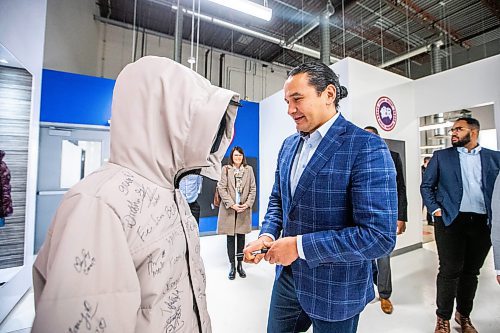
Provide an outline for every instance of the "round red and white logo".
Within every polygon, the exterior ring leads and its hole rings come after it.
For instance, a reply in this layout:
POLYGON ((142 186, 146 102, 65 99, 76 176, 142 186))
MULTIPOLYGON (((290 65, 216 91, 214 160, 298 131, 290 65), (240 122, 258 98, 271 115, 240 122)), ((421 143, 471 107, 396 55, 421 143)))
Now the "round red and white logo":
POLYGON ((391 131, 395 127, 397 119, 397 115, 396 108, 394 104, 390 98, 383 96, 377 100, 375 107, 375 115, 378 123, 381 128, 386 131, 391 131))

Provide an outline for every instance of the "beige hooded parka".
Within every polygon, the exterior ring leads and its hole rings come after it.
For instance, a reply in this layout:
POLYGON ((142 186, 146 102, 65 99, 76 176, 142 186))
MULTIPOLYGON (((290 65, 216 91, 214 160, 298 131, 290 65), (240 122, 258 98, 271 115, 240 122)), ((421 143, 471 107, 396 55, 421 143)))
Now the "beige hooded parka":
POLYGON ((157 57, 145 57, 125 67, 117 78, 113 97, 111 127, 111 155, 109 163, 84 179, 67 192, 56 214, 34 265, 34 280, 36 315, 32 332, 138 332, 211 332, 211 326, 206 304, 204 267, 201 259, 198 228, 185 199, 174 185, 179 176, 189 170, 202 168, 202 175, 218 180, 220 176, 220 162, 232 138, 236 107, 228 105, 231 99, 237 100, 238 96, 233 92, 214 86, 193 71, 169 59, 157 57), (223 117, 227 121, 220 147, 214 153, 210 152, 223 117))

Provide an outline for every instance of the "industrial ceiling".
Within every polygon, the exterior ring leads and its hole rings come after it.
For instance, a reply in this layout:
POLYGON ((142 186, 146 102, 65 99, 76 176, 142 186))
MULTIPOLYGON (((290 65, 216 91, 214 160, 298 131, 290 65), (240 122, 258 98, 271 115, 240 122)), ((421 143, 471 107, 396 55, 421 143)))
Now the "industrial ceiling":
MULTIPOLYGON (((340 59, 348 56, 411 77, 411 69, 420 66, 430 69, 432 44, 437 45, 437 52, 444 69, 451 68, 462 62, 464 57, 471 60, 470 52, 474 51, 474 60, 500 53, 500 1, 494 0, 331 0, 334 10, 329 12, 331 60, 340 59)), ((146 29, 174 37, 175 31, 176 14, 178 3, 185 10, 182 35, 185 40, 191 40, 193 3, 195 13, 200 13, 202 18, 199 23, 199 44, 267 62, 293 67, 303 62, 318 59, 321 38, 318 18, 327 10, 327 0, 251 0, 260 4, 266 3, 273 11, 273 18, 268 22, 221 6, 205 0, 97 0, 99 11, 98 19, 106 22, 133 25, 139 31, 146 29)), ((194 29, 198 31, 198 21, 196 15, 194 29)))

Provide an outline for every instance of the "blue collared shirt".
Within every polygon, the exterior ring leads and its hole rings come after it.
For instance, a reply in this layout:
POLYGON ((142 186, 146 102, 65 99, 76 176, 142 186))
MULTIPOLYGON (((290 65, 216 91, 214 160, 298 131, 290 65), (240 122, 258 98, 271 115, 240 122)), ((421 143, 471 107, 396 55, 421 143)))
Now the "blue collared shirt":
POLYGON ((296 187, 299 181, 302 174, 311 158, 319 145, 321 141, 340 114, 338 111, 334 116, 322 125, 316 130, 308 135, 301 136, 302 140, 300 145, 295 156, 291 171, 291 178, 290 186, 292 197, 293 197, 296 187))
POLYGON ((482 184, 482 169, 480 155, 481 146, 478 146, 469 152, 466 147, 456 147, 459 154, 463 187, 463 193, 460 208, 460 212, 470 212, 482 214, 487 214, 484 198, 482 184))
POLYGON ((179 189, 183 195, 186 199, 188 203, 192 203, 197 200, 198 194, 201 193, 202 183, 202 176, 194 174, 185 175, 181 180, 179 184, 179 189))

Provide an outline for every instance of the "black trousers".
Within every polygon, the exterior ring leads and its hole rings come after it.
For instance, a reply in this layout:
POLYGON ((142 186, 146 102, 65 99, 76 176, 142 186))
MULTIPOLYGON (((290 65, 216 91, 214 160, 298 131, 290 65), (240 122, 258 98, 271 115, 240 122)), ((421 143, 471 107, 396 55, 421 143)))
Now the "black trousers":
POLYGON ((436 314, 441 318, 447 320, 451 319, 455 298, 457 304, 456 309, 464 316, 469 317, 471 312, 478 282, 478 276, 491 246, 490 229, 487 223, 487 215, 461 212, 450 226, 445 226, 441 218, 435 218, 435 235, 439 260, 439 271, 437 277, 437 309, 436 314))
POLYGON ((200 206, 198 202, 197 201, 193 201, 195 202, 189 203, 189 206, 192 214, 196 220, 199 226, 200 212, 200 206))
MULTIPOLYGON (((235 237, 237 240, 237 253, 242 253, 245 243, 245 234, 235 234, 235 236, 227 235, 227 251, 230 264, 231 263, 235 263, 235 237)), ((238 261, 242 261, 244 259, 242 258, 238 258, 238 261)))

